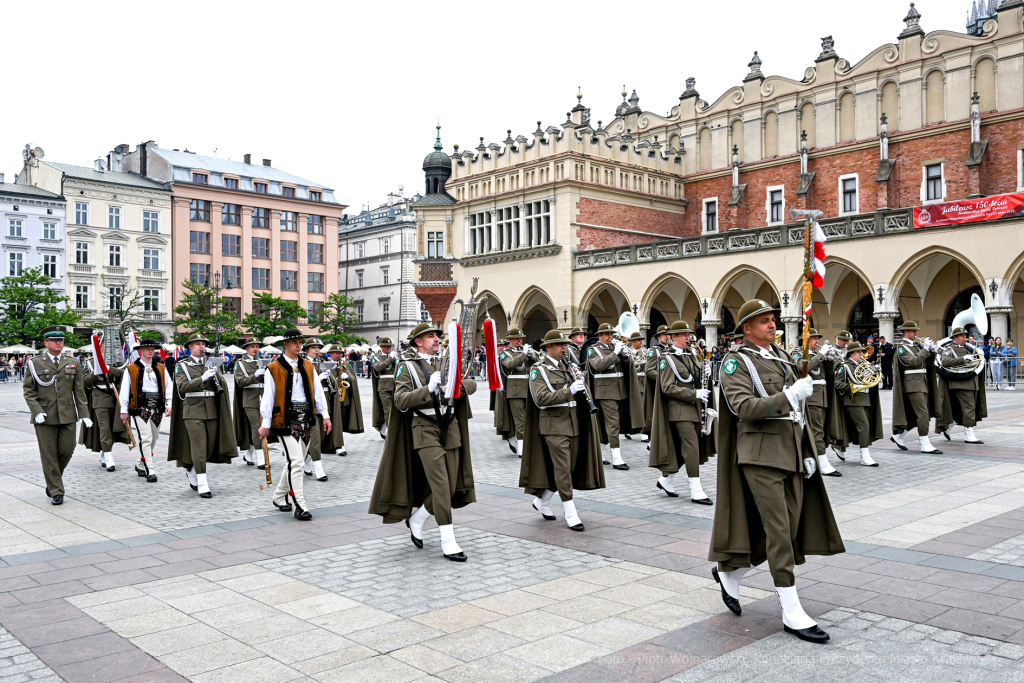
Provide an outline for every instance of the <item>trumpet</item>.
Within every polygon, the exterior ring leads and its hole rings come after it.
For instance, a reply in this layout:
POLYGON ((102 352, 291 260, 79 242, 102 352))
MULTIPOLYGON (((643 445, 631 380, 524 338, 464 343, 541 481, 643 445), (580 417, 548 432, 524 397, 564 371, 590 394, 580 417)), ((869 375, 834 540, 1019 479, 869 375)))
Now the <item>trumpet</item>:
POLYGON ((524 344, 521 349, 527 356, 532 362, 538 362, 541 357, 539 351, 534 349, 528 344, 524 344))

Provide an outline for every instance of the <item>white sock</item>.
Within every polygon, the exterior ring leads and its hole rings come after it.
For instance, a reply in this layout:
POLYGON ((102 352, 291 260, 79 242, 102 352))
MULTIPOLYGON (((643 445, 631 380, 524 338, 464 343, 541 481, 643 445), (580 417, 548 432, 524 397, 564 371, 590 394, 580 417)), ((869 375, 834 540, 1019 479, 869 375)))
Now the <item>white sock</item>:
POLYGON ((690 496, 692 500, 701 500, 708 499, 707 494, 703 491, 699 477, 695 477, 689 478, 690 496))
POLYGON ((261 449, 255 451, 254 461, 256 465, 260 466, 265 464, 263 452, 261 447, 261 449))
POLYGON ((658 480, 658 482, 664 490, 670 493, 676 493, 672 483, 675 475, 675 473, 671 474, 662 476, 658 480))
POLYGON ((517 439, 516 442, 516 447, 517 455, 522 456, 523 454, 523 450, 524 446, 523 442, 522 442, 517 439))
POLYGON ((445 555, 451 555, 463 552, 455 538, 453 525, 449 524, 447 525, 439 526, 439 530, 441 538, 442 550, 445 555))
POLYGON ((564 515, 568 526, 571 527, 582 523, 578 515, 573 500, 562 502, 564 515))
POLYGON ((820 470, 823 474, 831 473, 836 471, 828 459, 826 454, 822 454, 817 456, 820 470))
POLYGON ((508 439, 509 444, 518 452, 518 450, 519 446, 517 437, 511 435, 508 439))
POLYGON ((905 445, 904 440, 904 436, 902 432, 898 434, 894 433, 892 436, 893 439, 898 445, 903 446, 905 445))
POLYGON ((871 457, 868 448, 861 448, 860 450, 861 464, 868 466, 875 464, 875 461, 871 457))
POLYGON ((383 424, 380 432, 383 437, 387 437, 387 423, 383 424))
POLYGON ((740 595, 739 591, 740 587, 740 582, 743 576, 750 571, 751 567, 747 567, 728 572, 718 571, 719 579, 728 594, 734 598, 739 599, 740 595))
POLYGON ((412 532, 418 539, 422 539, 423 535, 423 527, 427 520, 431 517, 430 513, 426 510, 425 506, 421 506, 410 516, 410 528, 412 532))
POLYGON ((809 628, 817 624, 803 609, 794 586, 784 588, 776 587, 783 613, 783 620, 785 625, 798 630, 809 628))
POLYGON ((250 446, 247 451, 243 457, 246 462, 254 462, 254 452, 255 450, 253 446, 250 446))
POLYGON ((544 516, 553 516, 553 513, 550 507, 550 502, 554 496, 554 492, 546 489, 539 497, 535 497, 534 502, 535 505, 544 516))
POLYGON ((207 480, 207 476, 204 472, 203 474, 197 474, 197 485, 199 489, 199 493, 204 493, 211 492, 207 480))
POLYGON ((198 486, 198 476, 195 472, 194 468, 186 471, 189 481, 192 486, 198 486))
POLYGON ((937 449, 930 443, 929 437, 926 435, 919 437, 920 451, 923 453, 931 452, 937 449))
POLYGON ((116 466, 116 463, 113 457, 112 453, 108 452, 102 454, 103 459, 107 467, 116 466))
POLYGON ((311 455, 307 454, 304 461, 304 472, 308 474, 312 472, 312 460, 311 455))
POLYGON ((611 448, 612 458, 612 465, 620 465, 625 463, 621 456, 621 448, 611 448))
POLYGON ((643 443, 647 443, 651 440, 650 439, 649 435, 645 434, 644 433, 641 437, 641 442, 643 443))
POLYGON ((322 461, 313 461, 313 469, 314 473, 317 478, 321 478, 326 476, 322 465, 322 461))
POLYGON ((976 436, 975 436, 973 427, 965 427, 965 440, 970 441, 978 440, 976 436))

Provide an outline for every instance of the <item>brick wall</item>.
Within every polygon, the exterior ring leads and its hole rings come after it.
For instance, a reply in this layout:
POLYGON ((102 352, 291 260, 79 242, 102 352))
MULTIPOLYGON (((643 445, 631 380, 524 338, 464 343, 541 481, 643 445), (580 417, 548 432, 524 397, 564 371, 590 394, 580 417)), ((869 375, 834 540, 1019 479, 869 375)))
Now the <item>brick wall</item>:
MULTIPOLYGON (((578 211, 576 221, 581 223, 648 232, 677 237, 681 237, 699 234, 699 227, 696 233, 687 228, 684 214, 658 210, 583 197, 577 204, 578 211)), ((596 248, 607 246, 648 242, 660 238, 648 236, 633 235, 582 227, 577 231, 581 249, 591 245, 596 248)))
POLYGON ((457 291, 457 287, 454 286, 450 287, 415 287, 414 290, 417 297, 426 307, 432 320, 436 322, 443 322, 448 309, 456 295, 457 291))

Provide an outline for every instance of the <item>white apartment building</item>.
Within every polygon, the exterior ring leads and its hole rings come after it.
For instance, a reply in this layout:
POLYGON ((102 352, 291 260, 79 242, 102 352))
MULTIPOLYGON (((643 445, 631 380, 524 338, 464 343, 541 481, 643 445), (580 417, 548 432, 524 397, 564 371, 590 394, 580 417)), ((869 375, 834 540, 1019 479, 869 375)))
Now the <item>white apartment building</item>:
POLYGON ((3 254, 2 277, 19 276, 27 269, 41 268, 44 273, 54 279, 52 287, 61 294, 65 294, 65 258, 64 247, 66 202, 59 192, 52 192, 41 188, 5 183, 3 174, 0 174, 0 212, 3 216, 2 234, 3 254))

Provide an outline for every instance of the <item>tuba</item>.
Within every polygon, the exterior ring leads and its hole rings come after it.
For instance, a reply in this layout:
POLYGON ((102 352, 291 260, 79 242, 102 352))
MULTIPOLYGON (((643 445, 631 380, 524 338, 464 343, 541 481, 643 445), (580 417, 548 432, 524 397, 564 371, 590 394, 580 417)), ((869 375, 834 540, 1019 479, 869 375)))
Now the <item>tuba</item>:
MULTIPOLYGON (((965 365, 957 367, 943 367, 940 362, 943 356, 953 353, 951 348, 953 344, 952 337, 947 337, 936 343, 938 351, 935 360, 937 374, 949 378, 966 378, 972 375, 980 375, 984 372, 985 360, 983 350, 968 341, 964 344, 975 357, 973 361, 965 365)), ((971 301, 971 307, 957 314, 952 323, 953 328, 960 327, 966 330, 968 325, 975 325, 982 336, 988 333, 988 321, 986 309, 978 294, 972 294, 971 301)))

